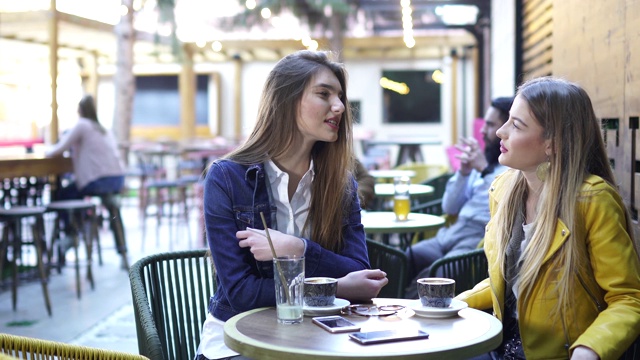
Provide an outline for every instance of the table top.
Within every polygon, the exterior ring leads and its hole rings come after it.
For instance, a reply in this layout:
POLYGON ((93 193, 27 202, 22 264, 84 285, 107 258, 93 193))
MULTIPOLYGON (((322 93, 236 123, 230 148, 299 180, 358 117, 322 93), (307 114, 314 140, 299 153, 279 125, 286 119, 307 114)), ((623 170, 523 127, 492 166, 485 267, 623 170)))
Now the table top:
POLYGON ((61 156, 48 158, 41 154, 28 153, 24 154, 3 156, 0 157, 0 178, 6 178, 34 176, 38 177, 52 175, 57 175, 73 171, 73 164, 71 158, 61 156))
POLYGON ((369 170, 370 175, 377 179, 392 179, 403 176, 414 177, 416 174, 416 172, 412 170, 397 170, 389 169, 387 170, 369 170))
POLYGON ((302 323, 294 325, 277 324, 275 308, 261 308, 242 313, 228 320, 224 326, 224 340, 226 345, 246 357, 258 359, 335 359, 340 358, 363 359, 464 359, 485 353, 500 345, 502 337, 502 326, 500 321, 488 313, 468 308, 459 311, 457 316, 445 318, 431 318, 418 316, 408 305, 419 300, 397 299, 373 299, 376 305, 396 304, 408 306, 396 315, 381 317, 364 317, 356 315, 344 316, 361 327, 361 331, 418 328, 430 334, 428 339, 366 345, 361 345, 349 339, 348 333, 332 334, 313 324, 310 317, 305 316, 302 323))
POLYGON ((367 144, 372 145, 410 145, 442 145, 442 140, 438 137, 428 137, 430 136, 422 137, 410 137, 395 137, 387 138, 373 139, 367 140, 367 144))
POLYGON ((361 214, 361 221, 364 227, 366 233, 370 234, 409 233, 422 232, 434 228, 438 228, 444 225, 445 221, 444 217, 429 214, 417 213, 409 213, 407 221, 397 221, 394 213, 389 211, 363 211, 361 214))
MULTIPOLYGON (((434 189, 431 185, 416 184, 409 184, 409 191, 410 195, 426 195, 434 193, 434 189)), ((394 184, 386 183, 375 184, 375 194, 379 196, 394 196, 394 184)))

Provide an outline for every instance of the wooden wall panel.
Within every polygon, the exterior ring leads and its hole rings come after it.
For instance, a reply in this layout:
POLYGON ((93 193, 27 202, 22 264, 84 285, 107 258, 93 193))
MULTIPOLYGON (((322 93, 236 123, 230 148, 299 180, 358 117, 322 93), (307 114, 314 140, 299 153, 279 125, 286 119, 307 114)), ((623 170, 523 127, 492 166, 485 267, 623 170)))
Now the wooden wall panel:
POLYGON ((607 143, 607 151, 610 158, 615 165, 615 174, 622 196, 631 209, 635 222, 637 238, 640 233, 637 220, 640 203, 640 150, 637 145, 640 140, 639 128, 640 108, 640 34, 637 29, 637 25, 640 20, 640 0, 553 0, 553 29, 552 54, 553 75, 566 78, 579 83, 588 91, 592 99, 597 116, 602 120, 605 127, 603 134, 607 143))
POLYGON ((552 10, 553 6, 553 0, 523 0, 523 12, 522 16, 523 36, 523 67, 524 79, 528 79, 541 76, 551 75, 552 67, 552 40, 554 23, 552 10))
MULTIPOLYGON (((625 88, 624 105, 625 109, 624 113, 629 125, 627 130, 629 134, 623 140, 626 150, 626 155, 630 157, 624 160, 629 162, 624 166, 629 168, 625 173, 630 180, 630 191, 632 195, 630 198, 630 206, 635 220, 638 221, 638 213, 640 206, 640 145, 640 133, 639 129, 640 115, 640 34, 638 31, 638 23, 640 19, 640 2, 636 1, 626 0, 626 7, 625 32, 625 42, 624 46, 625 56, 625 88)), ((640 231, 636 228, 636 234, 640 237, 640 231)))
POLYGON ((606 1, 592 0, 555 0, 553 8, 554 27, 553 40, 553 74, 581 84, 590 95, 598 118, 607 120, 608 126, 604 135, 607 142, 607 152, 615 166, 616 179, 625 198, 630 201, 631 179, 628 172, 629 155, 628 132, 628 121, 625 116, 625 49, 626 17, 625 6, 626 0, 610 0, 606 1))

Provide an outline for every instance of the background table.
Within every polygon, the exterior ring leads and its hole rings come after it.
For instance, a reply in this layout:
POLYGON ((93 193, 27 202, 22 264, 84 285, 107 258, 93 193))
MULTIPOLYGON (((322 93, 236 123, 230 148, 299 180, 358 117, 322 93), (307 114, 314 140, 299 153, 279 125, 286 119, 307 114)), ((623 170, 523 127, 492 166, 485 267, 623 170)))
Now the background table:
MULTIPOLYGON (((409 184, 409 192, 410 196, 415 196, 428 195, 433 193, 434 189, 431 185, 416 184, 409 184)), ((394 196, 394 184, 380 183, 382 184, 375 184, 375 194, 378 196, 394 196)))
POLYGON ((425 162, 425 159, 422 153, 421 148, 422 145, 441 145, 442 141, 436 137, 397 137, 399 138, 377 139, 372 139, 367 141, 367 147, 371 146, 394 145, 399 146, 399 149, 395 166, 397 166, 409 161, 416 162, 425 162))
MULTIPOLYGON (((340 358, 361 359, 464 359, 485 353, 500 345, 502 337, 502 326, 500 321, 487 313, 469 308, 461 310, 458 316, 437 319, 417 316, 408 308, 399 314, 386 317, 364 317, 355 315, 347 316, 352 322, 361 325, 363 331, 394 329, 418 328, 430 334, 429 339, 397 342, 369 345, 361 345, 349 339, 348 333, 332 334, 313 324, 310 317, 305 317, 301 324, 293 325, 277 324, 275 308, 261 308, 236 315, 224 324, 224 334, 225 344, 230 348, 249 358, 282 360, 291 359, 336 359, 340 358)), ((373 299, 376 304, 395 304, 408 305, 413 300, 401 299, 373 299)))
POLYGON ((365 229, 365 233, 374 235, 379 234, 384 235, 382 241, 388 244, 388 235, 395 234, 400 234, 400 248, 405 249, 410 246, 413 234, 433 229, 437 229, 441 227, 445 224, 445 219, 439 216, 419 213, 409 213, 407 221, 397 221, 394 212, 384 211, 364 211, 361 216, 361 221, 365 229))
POLYGON ((416 172, 412 170, 401 170, 388 169, 384 170, 369 170, 369 174, 374 177, 377 181, 384 182, 395 179, 396 177, 407 176, 411 178, 415 176, 416 172))
MULTIPOLYGON (((374 200, 373 209, 380 211, 393 210, 393 203, 392 198, 394 194, 394 184, 388 183, 375 184, 374 192, 376 196, 374 200)), ((428 195, 433 195, 434 189, 431 185, 415 184, 409 184, 409 193, 412 207, 420 203, 428 195)))

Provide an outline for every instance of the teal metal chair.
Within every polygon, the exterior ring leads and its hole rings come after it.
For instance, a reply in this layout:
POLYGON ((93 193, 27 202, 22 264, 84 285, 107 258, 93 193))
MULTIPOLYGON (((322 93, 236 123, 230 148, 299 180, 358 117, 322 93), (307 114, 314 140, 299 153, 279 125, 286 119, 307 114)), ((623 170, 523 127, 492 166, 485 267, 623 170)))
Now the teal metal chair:
POLYGON ((405 288, 407 282, 408 272, 408 259, 405 253, 398 249, 373 240, 369 239, 366 240, 370 264, 372 269, 380 269, 386 272, 389 281, 387 285, 382 288, 378 296, 382 298, 404 298, 405 288))
POLYGON ((440 258, 431 265, 428 277, 442 277, 451 278, 456 280, 456 294, 470 289, 478 283, 488 277, 488 263, 483 248, 479 248, 470 251, 466 253, 454 256, 440 258))
POLYGON ((136 262, 130 269, 130 280, 139 350, 140 354, 155 360, 193 359, 200 341, 201 328, 207 314, 209 300, 216 288, 215 277, 215 270, 207 249, 160 253, 148 256, 136 262))

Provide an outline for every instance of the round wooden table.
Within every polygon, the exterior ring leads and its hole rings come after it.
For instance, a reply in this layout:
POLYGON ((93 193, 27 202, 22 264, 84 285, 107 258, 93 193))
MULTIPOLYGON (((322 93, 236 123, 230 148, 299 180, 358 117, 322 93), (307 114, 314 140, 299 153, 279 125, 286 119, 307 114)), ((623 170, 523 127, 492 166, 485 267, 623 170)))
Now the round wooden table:
POLYGON ((412 241, 413 234, 442 227, 445 223, 445 219, 441 216, 419 213, 409 213, 407 221, 400 221, 396 220, 395 213, 388 211, 363 211, 361 214, 361 219, 365 232, 370 235, 382 234, 382 242, 388 243, 388 236, 392 234, 399 234, 400 242, 400 249, 408 249, 412 241))
POLYGON ((228 347, 246 357, 260 360, 314 359, 414 359, 464 359, 485 353, 500 345, 502 338, 502 326, 500 321, 488 313, 468 308, 459 311, 457 315, 446 318, 430 318, 418 316, 408 305, 419 300, 395 299, 373 299, 377 305, 390 304, 407 305, 406 309, 395 315, 383 317, 366 317, 355 315, 344 316, 361 327, 363 331, 416 328, 430 333, 428 339, 366 345, 361 345, 349 339, 348 333, 332 334, 313 324, 310 317, 305 317, 302 323, 294 325, 277 324, 275 308, 262 308, 244 312, 228 320, 224 326, 224 341, 228 347))
MULTIPOLYGON (((374 198, 373 207, 376 211, 384 211, 393 210, 393 206, 394 184, 388 183, 376 183, 374 190, 376 197, 374 198)), ((410 194, 412 204, 418 204, 429 195, 433 194, 434 189, 431 185, 415 184, 409 184, 409 196, 410 194)))

